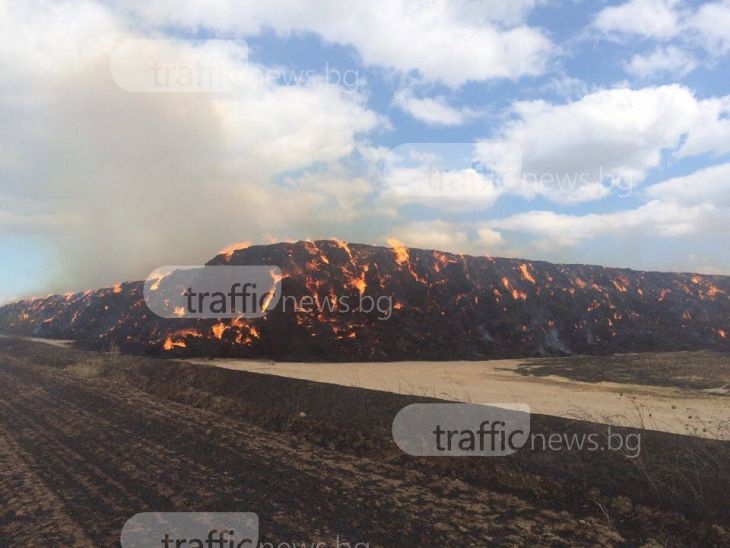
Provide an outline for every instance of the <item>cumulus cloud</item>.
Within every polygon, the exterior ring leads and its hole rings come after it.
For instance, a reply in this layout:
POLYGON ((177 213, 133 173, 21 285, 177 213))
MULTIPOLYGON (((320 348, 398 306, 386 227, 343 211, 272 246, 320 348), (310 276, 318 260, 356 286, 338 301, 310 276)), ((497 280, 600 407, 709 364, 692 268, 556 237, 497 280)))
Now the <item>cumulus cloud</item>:
POLYGON ((682 236, 696 233, 701 230, 708 216, 715 216, 718 210, 711 204, 703 204, 690 207, 659 201, 652 201, 638 208, 609 213, 579 215, 561 214, 551 211, 531 211, 488 222, 487 226, 500 230, 523 232, 560 246, 572 246, 582 240, 608 236, 615 237, 646 233, 656 236, 671 237, 682 236))
MULTIPOLYGON (((730 236, 730 164, 721 164, 699 170, 686 176, 678 177, 652 185, 643 194, 649 201, 639 207, 605 213, 568 214, 545 210, 534 210, 484 222, 484 226, 506 233, 520 235, 530 241, 529 249, 560 255, 562 249, 586 249, 605 239, 622 243, 617 248, 622 253, 630 252, 637 241, 655 242, 657 238, 691 241, 699 237, 711 250, 730 236)), ((727 271, 727 257, 715 257, 715 264, 710 267, 710 260, 687 259, 684 267, 676 256, 670 268, 687 269, 689 264, 693 269, 708 272, 727 271)), ((625 258, 613 257, 612 262, 621 263, 625 258)))
POLYGON ((700 100, 687 88, 676 84, 638 89, 620 88, 596 91, 571 102, 556 104, 542 100, 517 102, 513 106, 514 117, 499 129, 493 142, 510 144, 520 150, 519 176, 506 177, 503 191, 515 193, 528 197, 543 196, 558 202, 572 203, 590 201, 613 195, 623 197, 632 195, 650 172, 662 164, 666 156, 684 157, 708 152, 723 153, 728 151, 730 124, 727 118, 728 98, 713 98, 700 100))
POLYGON ((686 157, 706 153, 721 155, 730 153, 730 96, 712 97, 702 101, 696 120, 679 152, 679 157, 686 157))
POLYGON ((604 197, 612 190, 624 194, 632 191, 634 185, 643 180, 647 172, 660 164, 663 150, 677 148, 681 138, 693 125, 699 110, 698 102, 688 89, 674 85, 639 90, 617 89, 597 91, 571 103, 553 104, 543 101, 518 102, 514 106, 515 119, 507 124, 499 134, 500 139, 519 145, 522 152, 522 179, 516 191, 526 194, 544 195, 558 201, 576 202, 604 197))
POLYGON ((714 2, 707 2, 694 6, 679 0, 630 0, 622 5, 606 7, 597 14, 594 23, 595 28, 609 37, 617 38, 634 37, 665 42, 676 39, 690 46, 701 48, 711 57, 720 57, 730 52, 730 39, 727 30, 730 26, 730 0, 721 0, 714 2))
POLYGON ((463 226, 438 220, 430 221, 414 222, 394 227, 392 231, 394 237, 409 247, 414 247, 441 250, 445 249, 457 252, 463 252, 470 246, 468 233, 463 226))
MULTIPOLYGON (((400 205, 418 204, 432 207, 439 210, 464 211, 479 209, 487 209, 494 204, 504 191, 498 176, 482 161, 486 154, 481 144, 471 143, 434 143, 407 143, 399 145, 390 151, 384 156, 379 203, 400 205)), ((491 146, 492 157, 503 150, 497 146, 491 146)), ((501 161, 500 166, 506 165, 501 161)))
POLYGON ((694 57, 674 46, 658 47, 648 54, 636 54, 632 58, 626 65, 626 70, 630 73, 645 79, 667 74, 681 78, 693 70, 697 66, 697 62, 694 57))
POLYGON ((421 98, 416 97, 412 91, 408 89, 401 89, 394 94, 393 104, 414 118, 429 125, 442 126, 459 126, 474 118, 478 114, 470 108, 456 108, 449 105, 446 98, 442 96, 427 97, 421 98))
POLYGON ((492 255, 503 252, 505 248, 505 242, 500 232, 485 226, 476 227, 476 231, 466 223, 450 222, 438 220, 413 222, 393 227, 392 232, 396 239, 411 247, 441 250, 447 250, 457 253, 465 253, 479 255, 492 255))
POLYGON ((721 0, 723 1, 703 4, 690 18, 688 22, 688 29, 695 34, 695 38, 707 51, 716 56, 724 55, 730 52, 730 34, 727 32, 730 27, 730 0, 721 0))
POLYGON ((479 0, 435 1, 378 0, 374 2, 331 0, 321 1, 313 11, 309 3, 293 1, 272 3, 249 1, 217 0, 203 4, 189 0, 155 0, 144 3, 119 3, 150 25, 213 29, 219 33, 256 34, 266 27, 284 35, 296 32, 313 32, 330 42, 353 46, 366 64, 389 68, 405 73, 415 71, 426 80, 442 82, 455 88, 469 81, 481 81, 497 78, 514 78, 542 73, 554 52, 554 46, 543 32, 524 23, 523 19, 537 2, 533 0, 521 0, 516 2, 479 0))
POLYGON ((609 35, 639 35, 645 37, 657 39, 665 39, 673 37, 680 31, 680 16, 678 9, 680 2, 676 0, 631 0, 623 4, 604 8, 596 17, 594 24, 597 29, 609 35))
POLYGON ((646 195, 652 199, 660 200, 677 204, 694 204, 711 203, 717 206, 730 207, 730 164, 726 163, 705 168, 685 176, 673 178, 663 182, 652 185, 646 189, 646 195))

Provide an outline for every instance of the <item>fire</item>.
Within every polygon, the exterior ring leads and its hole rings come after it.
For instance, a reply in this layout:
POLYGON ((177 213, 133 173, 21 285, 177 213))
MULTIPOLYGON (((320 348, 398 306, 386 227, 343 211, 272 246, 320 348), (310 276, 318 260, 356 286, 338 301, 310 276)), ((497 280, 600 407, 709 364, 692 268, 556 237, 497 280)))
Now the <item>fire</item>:
POLYGON ((366 264, 359 277, 355 277, 350 280, 352 286, 358 290, 361 295, 363 295, 367 287, 367 284, 365 278, 368 268, 366 264))
POLYGON ((249 332, 251 336, 257 339, 260 339, 260 333, 256 327, 252 326, 249 328, 249 332))
POLYGON ((268 291, 262 304, 261 311, 268 311, 268 308, 275 294, 276 290, 276 285, 280 283, 284 279, 288 277, 288 275, 281 275, 277 274, 273 269, 269 272, 273 282, 272 288, 268 291))
POLYGON ((151 292, 152 291, 156 291, 158 290, 162 280, 166 277, 164 276, 160 276, 156 277, 153 283, 150 287, 151 292))
POLYGON ((248 248, 252 245, 248 240, 243 242, 233 243, 220 250, 219 253, 225 255, 226 260, 230 260, 234 253, 236 251, 248 248))
POLYGON ((626 292, 627 290, 628 281, 625 279, 622 279, 618 280, 612 280, 612 282, 611 282, 618 291, 622 293, 626 292))
POLYGON ((396 239, 392 238, 388 238, 387 241, 388 245, 390 245, 394 252, 396 256, 396 263, 399 265, 403 265, 409 261, 409 255, 407 247, 403 243, 396 239))
POLYGON ((113 293, 117 294, 122 292, 122 287, 121 283, 117 283, 113 288, 113 293))
POLYGON ((396 262, 400 267, 405 265, 413 278, 420 283, 428 286, 428 281, 420 276, 418 274, 414 269, 412 264, 410 262, 410 257, 408 249, 403 243, 393 238, 388 238, 387 242, 391 247, 395 255, 396 262))
POLYGON ((346 252, 350 260, 352 261, 353 256, 351 251, 347 243, 341 240, 335 239, 334 240, 335 244, 346 252))
POLYGON ((222 339, 223 334, 226 330, 226 326, 223 322, 219 322, 211 327, 211 330, 215 338, 220 339, 218 340, 222 339))
POLYGON ((176 347, 182 347, 182 348, 186 347, 186 343, 183 341, 173 341, 171 337, 167 337, 163 345, 163 350, 168 351, 172 350, 176 347))
POLYGON ((523 279, 533 284, 536 284, 536 281, 529 271, 528 269, 528 265, 526 264, 520 264, 519 268, 521 272, 523 279))
POLYGON ((526 300, 527 294, 512 287, 508 278, 504 277, 501 280, 506 290, 507 289, 515 300, 526 300))
POLYGON ((442 268, 446 267, 450 264, 453 264, 457 261, 453 258, 451 259, 445 254, 437 251, 433 251, 433 256, 435 260, 434 267, 435 272, 440 272, 442 268))
POLYGON ((192 328, 190 328, 186 329, 180 330, 174 333, 175 336, 182 337, 190 336, 195 337, 203 337, 202 333, 197 330, 192 328))
POLYGON ((725 330, 719 329, 718 332, 718 334, 721 338, 726 339, 727 334, 725 330))
POLYGON ((711 298, 713 298, 720 294, 724 294, 726 293, 722 290, 711 284, 707 292, 707 296, 711 298))
POLYGON ((177 306, 173 308, 173 314, 177 317, 184 317, 185 315, 185 308, 182 306, 177 306))
POLYGON ((575 283, 580 289, 584 289, 586 287, 586 283, 581 279, 582 278, 576 277, 574 281, 575 283))

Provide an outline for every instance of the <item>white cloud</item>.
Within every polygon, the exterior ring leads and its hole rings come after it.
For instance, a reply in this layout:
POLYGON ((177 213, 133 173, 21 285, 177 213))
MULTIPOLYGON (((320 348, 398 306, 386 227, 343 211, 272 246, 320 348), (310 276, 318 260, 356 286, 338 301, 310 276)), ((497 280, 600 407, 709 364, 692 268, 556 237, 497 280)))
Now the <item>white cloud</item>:
POLYGON ((306 2, 293 1, 272 3, 251 1, 216 0, 203 4, 191 1, 157 0, 143 3, 130 3, 125 6, 153 25, 212 29, 222 34, 232 33, 255 34, 266 28, 271 28, 281 34, 297 32, 314 32, 330 42, 354 46, 366 64, 390 68, 405 73, 416 71, 426 80, 442 82, 455 88, 469 81, 481 81, 497 78, 514 78, 542 73, 554 52, 553 45, 543 32, 522 23, 523 18, 537 2, 528 0, 510 3, 504 0, 494 3, 486 0, 436 1, 377 0, 370 2, 327 0, 319 2, 316 9, 306 2))
POLYGON ((498 135, 498 139, 518 145, 522 151, 522 179, 513 191, 527 195, 545 195, 554 200, 571 202, 591 200, 606 196, 611 191, 623 195, 633 191, 633 187, 642 181, 649 170, 661 164, 663 151, 678 148, 682 136, 693 128, 702 107, 689 90, 681 86, 671 85, 637 90, 625 89, 602 90, 585 96, 579 100, 564 104, 553 104, 542 101, 517 102, 514 106, 516 119, 505 126, 498 135))
POLYGON ((666 47, 658 47, 647 55, 639 54, 634 55, 630 61, 626 64, 626 70, 630 73, 645 79, 654 77, 665 74, 681 78, 696 68, 697 62, 694 57, 674 46, 668 46, 666 47))
POLYGON ((612 195, 624 198, 634 194, 649 172, 665 164, 668 156, 676 158, 712 152, 719 154, 730 151, 730 98, 714 98, 698 100, 688 88, 678 85, 634 89, 622 88, 596 91, 571 102, 556 104, 541 100, 516 102, 513 106, 513 118, 496 130, 493 138, 473 145, 465 144, 456 150, 446 144, 419 145, 423 156, 410 163, 401 163, 408 151, 394 151, 386 181, 388 188, 394 190, 399 203, 420 203, 447 210, 467 210, 486 209, 506 192, 528 197, 543 196, 560 203, 592 202, 612 195), (464 163, 469 158, 476 158, 489 169, 479 171, 464 163))
MULTIPOLYGON (((439 210, 460 211, 481 210, 487 209, 494 204, 503 192, 499 179, 492 173, 480 167, 479 160, 485 155, 481 145, 473 143, 404 143, 389 151, 384 157, 381 181, 382 192, 378 199, 378 203, 388 206, 396 205, 417 204, 432 207, 439 210)), ((498 147, 493 147, 495 153, 503 150, 498 147)))
POLYGON ((730 51, 730 17, 730 0, 723 0, 715 3, 707 3, 700 6, 696 13, 689 19, 688 24, 689 29, 696 33, 696 38, 704 47, 709 52, 714 56, 718 56, 726 54, 730 51))
POLYGON ((490 228, 527 233, 559 246, 572 246, 583 240, 604 236, 619 237, 631 236, 636 234, 666 237, 675 237, 699 233, 709 217, 716 218, 721 213, 712 204, 702 204, 689 207, 655 200, 635 209, 610 213, 578 215, 561 214, 550 211, 531 211, 484 223, 490 228))
POLYGON ((624 4, 604 8, 597 16, 594 22, 594 27, 609 37, 626 37, 631 36, 659 41, 678 40, 688 45, 701 48, 711 57, 720 57, 730 52, 730 35, 727 31, 730 26, 730 0, 721 0, 714 2, 705 2, 698 6, 691 6, 679 0, 630 0, 624 4))
POLYGON ((656 39, 667 39, 676 35, 680 28, 680 16, 677 9, 679 4, 678 0, 631 0, 623 4, 605 8, 597 15, 594 24, 597 29, 609 35, 623 36, 628 35, 636 35, 656 39))
MULTIPOLYGON (((723 164, 699 170, 687 176, 675 178, 650 186, 644 194, 650 201, 637 208, 604 213, 594 213, 579 215, 563 214, 545 210, 520 213, 501 219, 486 221, 483 225, 500 231, 526 235, 531 238, 534 248, 550 253, 558 252, 562 248, 573 248, 607 236, 613 241, 625 241, 623 248, 628 251, 632 249, 631 242, 637 240, 652 241, 656 238, 692 239, 700 237, 707 241, 721 241, 730 235, 730 164, 723 164)), ((673 264, 670 268, 687 269, 679 264, 673 264)), ((702 270, 709 271, 705 264, 700 266, 702 270)))
POLYGON ((486 226, 478 227, 475 234, 471 234, 469 224, 449 222, 440 220, 412 222, 394 227, 391 231, 391 235, 409 247, 432 249, 457 253, 467 253, 481 255, 493 255, 504 250, 505 241, 499 232, 486 226))
POLYGON ((564 75, 560 77, 552 79, 542 87, 542 91, 553 94, 562 99, 571 100, 578 99, 591 91, 589 85, 584 81, 578 78, 564 75))
POLYGON ((730 94, 729 96, 710 98, 701 101, 697 117, 686 139, 679 152, 679 157, 686 157, 709 152, 718 155, 730 153, 730 94))
POLYGON ((406 112, 416 119, 429 125, 442 126, 459 126, 474 118, 476 114, 473 110, 466 108, 459 109, 449 105, 445 97, 441 96, 419 98, 415 97, 413 91, 406 89, 401 89, 395 93, 393 103, 402 110, 406 112))
POLYGON ((650 198, 678 204, 695 204, 710 203, 716 206, 730 207, 730 164, 726 163, 702 169, 686 176, 678 177, 650 186, 646 189, 646 193, 650 198))
POLYGON ((469 236, 463 226, 438 220, 430 221, 414 222, 395 227, 391 231, 392 236, 409 247, 452 251, 453 252, 462 252, 469 247, 469 236))

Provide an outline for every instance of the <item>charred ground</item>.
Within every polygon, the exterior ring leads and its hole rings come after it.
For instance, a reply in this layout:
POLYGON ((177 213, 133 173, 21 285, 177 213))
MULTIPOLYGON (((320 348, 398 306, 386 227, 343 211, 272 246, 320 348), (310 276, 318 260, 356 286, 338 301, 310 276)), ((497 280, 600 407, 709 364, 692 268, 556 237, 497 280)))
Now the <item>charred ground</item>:
MULTIPOLYGON (((642 430, 642 452, 638 461, 618 452, 550 451, 520 451, 509 457, 473 459, 455 458, 424 459, 406 456, 395 447, 389 430, 394 416, 403 406, 428 399, 132 356, 65 349, 13 339, 0 339, 0 487, 0 544, 40 544, 115 545, 124 520, 141 511, 254 511, 260 515, 262 538, 267 541, 332 541, 338 535, 375 546, 457 545, 461 546, 566 545, 720 546, 730 543, 726 498, 730 483, 727 466, 729 443, 642 430)), ((602 426, 579 421, 534 415, 531 424, 532 432, 600 432, 602 426)))

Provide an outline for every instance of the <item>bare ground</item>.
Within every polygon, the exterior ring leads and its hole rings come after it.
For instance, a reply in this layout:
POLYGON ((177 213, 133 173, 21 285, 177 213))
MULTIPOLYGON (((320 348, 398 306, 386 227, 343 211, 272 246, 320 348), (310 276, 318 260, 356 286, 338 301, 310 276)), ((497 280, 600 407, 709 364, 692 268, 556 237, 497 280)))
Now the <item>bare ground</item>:
POLYGON ((480 361, 345 363, 312 363, 225 359, 191 359, 190 362, 243 371, 247 371, 341 385, 474 403, 527 403, 533 412, 565 418, 583 418, 598 422, 718 439, 730 440, 730 398, 723 387, 730 387, 730 359, 727 354, 712 352, 679 352, 560 358, 512 359, 480 361))
MULTIPOLYGON (((337 536, 350 542, 368 542, 370 546, 599 545, 722 545, 730 542, 726 513, 709 511, 727 492, 727 485, 698 482, 703 498, 691 501, 683 491, 681 501, 650 492, 637 467, 619 456, 592 456, 588 461, 543 454, 527 454, 519 459, 441 459, 437 462, 400 455, 388 439, 389 421, 399 408, 420 398, 140 358, 96 354, 4 338, 0 344, 0 545, 116 545, 123 522, 135 513, 145 511, 253 511, 260 516, 262 541, 335 543, 337 536), (598 470, 585 473, 587 462, 598 470)), ((726 464, 727 443, 651 433, 647 448, 664 456, 666 447, 698 450, 726 464)), ((537 417, 533 429, 590 428, 588 424, 568 421, 558 424, 537 417)), ((657 460, 643 462, 656 483, 666 482, 657 460)))

